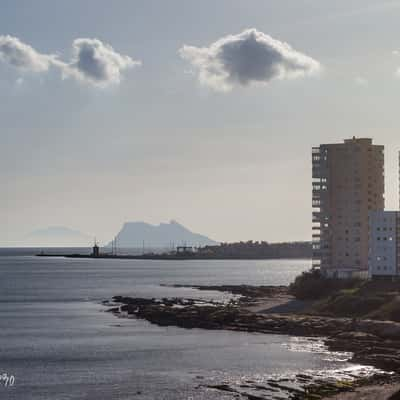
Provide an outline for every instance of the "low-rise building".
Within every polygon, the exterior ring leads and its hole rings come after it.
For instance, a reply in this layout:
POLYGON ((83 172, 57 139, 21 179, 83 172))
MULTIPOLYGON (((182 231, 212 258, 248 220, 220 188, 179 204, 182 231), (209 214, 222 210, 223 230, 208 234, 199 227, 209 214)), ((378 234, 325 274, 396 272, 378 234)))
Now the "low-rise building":
POLYGON ((394 277, 400 275, 400 247, 400 211, 371 211, 369 214, 369 266, 369 278, 386 277, 394 277))

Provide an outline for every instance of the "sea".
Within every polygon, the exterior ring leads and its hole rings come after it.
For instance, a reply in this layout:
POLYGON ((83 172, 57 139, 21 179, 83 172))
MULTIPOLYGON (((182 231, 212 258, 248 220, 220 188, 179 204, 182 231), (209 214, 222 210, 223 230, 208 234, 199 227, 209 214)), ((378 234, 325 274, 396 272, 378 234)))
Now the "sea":
POLYGON ((213 389, 209 386, 225 384, 238 388, 246 387, 245 383, 263 384, 273 377, 292 377, 301 372, 329 377, 348 371, 353 375, 366 368, 348 362, 349 355, 329 352, 319 340, 286 336, 239 332, 161 327, 133 318, 120 318, 108 312, 102 302, 118 295, 153 298, 178 297, 209 299, 224 301, 231 295, 225 293, 174 287, 170 285, 214 285, 231 284, 268 285, 288 285, 300 273, 310 268, 310 260, 235 260, 167 261, 46 258, 36 257, 32 250, 4 249, 0 251, 0 399, 11 400, 138 400, 163 399, 203 400, 248 398, 235 393, 213 389))

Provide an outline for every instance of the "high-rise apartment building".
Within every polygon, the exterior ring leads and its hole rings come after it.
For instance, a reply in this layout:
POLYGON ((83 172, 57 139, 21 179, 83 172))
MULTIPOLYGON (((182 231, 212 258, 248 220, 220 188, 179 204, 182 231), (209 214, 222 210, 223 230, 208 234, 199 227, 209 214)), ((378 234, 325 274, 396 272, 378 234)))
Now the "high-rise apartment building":
POLYGON ((342 278, 354 276, 367 276, 368 271, 369 225, 369 211, 384 210, 384 146, 372 145, 372 139, 358 138, 354 137, 337 144, 323 144, 312 149, 312 169, 313 183, 312 194, 313 216, 313 265, 320 268, 325 276, 342 278))

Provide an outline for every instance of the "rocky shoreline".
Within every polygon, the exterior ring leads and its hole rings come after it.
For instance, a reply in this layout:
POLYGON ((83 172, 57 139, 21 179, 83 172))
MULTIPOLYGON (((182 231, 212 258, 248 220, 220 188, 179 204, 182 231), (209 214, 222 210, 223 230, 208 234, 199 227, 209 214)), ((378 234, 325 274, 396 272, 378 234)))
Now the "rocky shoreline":
MULTIPOLYGON (((229 303, 223 303, 194 299, 148 299, 119 296, 114 296, 109 311, 121 316, 133 316, 161 326, 175 326, 189 329, 194 328, 240 331, 312 337, 323 337, 327 348, 332 351, 350 352, 354 355, 349 361, 364 365, 369 365, 385 371, 392 371, 392 375, 381 375, 369 378, 368 382, 364 380, 337 384, 330 382, 328 386, 321 383, 310 382, 303 387, 309 387, 310 393, 300 393, 298 388, 294 388, 289 398, 298 399, 320 399, 344 391, 352 390, 359 385, 374 384, 376 379, 379 385, 388 382, 392 383, 399 382, 398 373, 400 373, 400 323, 389 321, 367 320, 347 318, 332 318, 299 313, 251 312, 251 306, 263 300, 288 295, 287 287, 233 285, 229 286, 190 286, 196 289, 228 292, 235 295, 229 303)), ((252 397, 248 399, 264 399, 267 397, 252 397)), ((218 390, 224 390, 221 386, 218 390)))

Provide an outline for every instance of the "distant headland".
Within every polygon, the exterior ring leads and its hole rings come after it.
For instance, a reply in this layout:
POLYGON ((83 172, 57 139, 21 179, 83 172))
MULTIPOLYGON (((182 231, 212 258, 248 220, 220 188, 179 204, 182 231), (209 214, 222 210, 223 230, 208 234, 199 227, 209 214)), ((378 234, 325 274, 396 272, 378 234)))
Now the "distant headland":
POLYGON ((143 246, 157 248, 175 247, 175 245, 196 246, 218 245, 218 242, 204 235, 192 232, 188 229, 174 220, 172 220, 168 223, 162 223, 155 225, 143 222, 126 222, 116 236, 114 240, 107 244, 106 247, 112 247, 115 242, 119 247, 132 248, 139 248, 143 246))
POLYGON ((157 225, 153 225, 143 222, 126 222, 112 241, 101 247, 95 242, 91 253, 81 254, 58 254, 42 252, 37 255, 42 256, 62 256, 76 258, 136 259, 175 260, 200 259, 279 259, 288 258, 292 259, 299 258, 308 259, 312 257, 312 243, 307 241, 272 243, 265 241, 243 241, 231 243, 219 243, 202 234, 195 233, 173 220, 168 223, 161 223, 157 225))

